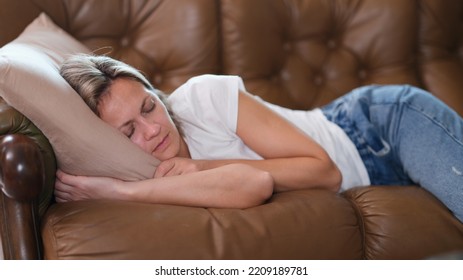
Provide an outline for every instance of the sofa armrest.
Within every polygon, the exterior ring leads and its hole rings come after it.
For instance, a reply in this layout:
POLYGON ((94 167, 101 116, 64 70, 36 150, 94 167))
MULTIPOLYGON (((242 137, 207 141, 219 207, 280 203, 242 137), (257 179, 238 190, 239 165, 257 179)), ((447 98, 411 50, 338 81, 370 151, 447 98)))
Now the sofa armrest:
POLYGON ((10 135, 2 137, 0 141, 0 186, 1 190, 0 195, 0 229, 3 251, 5 259, 38 259, 41 255, 41 241, 38 232, 39 217, 38 212, 38 206, 39 196, 44 186, 44 181, 45 177, 44 173, 43 160, 39 148, 31 139, 26 136, 18 134, 19 135, 10 135))
POLYGON ((7 104, 4 100, 0 99, 0 225, 0 237, 4 254, 3 258, 10 259, 28 259, 41 257, 40 242, 40 237, 37 233, 37 225, 40 217, 46 212, 52 200, 56 168, 56 161, 53 150, 48 140, 34 124, 22 114, 7 104))
POLYGON ((341 195, 348 199, 356 210, 363 229, 364 258, 369 259, 424 259, 463 251, 463 224, 436 198, 423 188, 416 186, 371 186, 350 189, 341 195))
POLYGON ((45 175, 45 180, 44 187, 41 191, 38 204, 39 211, 39 215, 42 216, 50 205, 52 199, 56 169, 56 159, 52 148, 48 140, 40 130, 28 119, 22 114, 5 102, 4 100, 0 99, 0 137, 11 135, 23 135, 30 139, 32 143, 34 143, 42 155, 45 175))

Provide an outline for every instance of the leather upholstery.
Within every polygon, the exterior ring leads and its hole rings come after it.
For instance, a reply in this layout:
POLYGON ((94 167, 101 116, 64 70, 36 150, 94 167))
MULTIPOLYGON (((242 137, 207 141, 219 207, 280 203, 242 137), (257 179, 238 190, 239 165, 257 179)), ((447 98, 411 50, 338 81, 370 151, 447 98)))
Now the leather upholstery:
POLYGON ((153 82, 154 86, 168 93, 183 83, 192 76, 204 73, 218 73, 220 69, 218 40, 219 32, 217 22, 218 2, 213 0, 203 0, 195 2, 190 0, 163 1, 159 0, 112 1, 86 0, 71 0, 57 1, 31 0, 9 1, 3 0, 0 15, 0 25, 13 27, 4 34, 0 35, 0 46, 15 38, 27 24, 31 22, 41 11, 45 11, 60 26, 98 54, 107 54, 137 67, 153 82), (12 15, 22 14, 19 18, 12 15))
MULTIPOLYGON (((46 11, 57 24, 98 53, 106 53, 140 68, 157 88, 169 92, 193 76, 206 73, 239 75, 244 78, 248 90, 272 102, 292 108, 307 109, 322 105, 356 87, 368 84, 412 84, 429 90, 463 115, 462 49, 463 5, 461 1, 407 0, 251 0, 0 0, 0 26, 8 26, 0 31, 0 46, 15 38, 27 24, 42 11, 46 11)), ((51 199, 46 194, 41 200, 43 204, 42 235, 45 258, 60 259, 297 259, 418 259, 463 249, 463 225, 434 197, 419 187, 383 187, 355 188, 339 195, 319 190, 309 190, 277 194, 265 205, 245 210, 207 209, 113 201, 91 201, 48 205, 51 199)), ((33 135, 22 129, 13 131, 26 134, 39 144, 45 154, 54 155, 41 133, 33 135)), ((0 112, 0 126, 7 127, 12 114, 20 114, 10 107, 0 112)), ((49 167, 55 164, 52 156, 44 160, 49 167)), ((5 127, 0 133, 8 134, 13 132, 5 127)), ((54 169, 47 178, 52 181, 54 169)))
POLYGON ((415 0, 357 1, 303 1, 259 0, 255 1, 237 0, 223 0, 222 5, 223 27, 224 72, 243 76, 250 90, 273 102, 299 109, 311 108, 323 105, 358 86, 375 83, 405 83, 417 85, 418 79, 416 69, 416 44, 417 22, 418 11, 415 0))
POLYGON ((421 13, 419 19, 421 23, 419 30, 419 51, 420 65, 419 72, 423 87, 430 91, 456 110, 461 115, 463 115, 463 94, 461 90, 463 86, 463 1, 428 1, 419 1, 421 13))
POLYGON ((71 259, 75 258, 94 259, 259 259, 357 259, 362 258, 361 236, 354 211, 347 201, 324 191, 303 191, 276 195, 264 206, 245 210, 209 209, 124 202, 89 202, 69 203, 52 207, 46 216, 43 234, 45 249, 45 259, 71 259), (321 221, 331 221, 326 224, 321 221))
POLYGON ((35 144, 32 139, 25 135, 19 134, 14 134, 5 136, 0 138, 0 181, 2 182, 0 186, 0 222, 0 232, 3 252, 7 259, 32 259, 40 257, 40 253, 39 244, 40 238, 37 233, 38 221, 39 223, 37 199, 43 187, 45 175, 44 170, 43 158, 38 145, 35 144), (24 167, 24 162, 35 162, 33 166, 24 167), (20 235, 25 238, 17 238, 20 235))
POLYGON ((34 124, 23 115, 0 99, 0 135, 7 135, 22 134, 27 136, 37 144, 42 154, 44 165, 43 167, 45 176, 44 188, 41 190, 39 198, 39 211, 42 216, 50 204, 50 200, 52 199, 54 182, 54 178, 56 170, 56 162, 52 147, 47 139, 34 124))

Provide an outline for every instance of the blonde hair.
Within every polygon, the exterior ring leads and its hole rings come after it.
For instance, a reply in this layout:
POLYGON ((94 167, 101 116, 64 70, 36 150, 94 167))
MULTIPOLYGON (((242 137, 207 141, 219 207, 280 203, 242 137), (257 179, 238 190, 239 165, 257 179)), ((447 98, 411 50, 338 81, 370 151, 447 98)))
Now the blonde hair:
MULTIPOLYGON (((98 106, 100 101, 112 84, 117 78, 125 78, 132 79, 141 83, 152 93, 157 95, 166 106, 166 95, 160 91, 155 89, 147 79, 135 68, 121 61, 105 56, 99 56, 83 54, 79 54, 70 57, 63 63, 60 69, 60 74, 82 98, 94 113, 99 116, 98 106)), ((173 116, 169 108, 167 108, 171 117, 173 116)))

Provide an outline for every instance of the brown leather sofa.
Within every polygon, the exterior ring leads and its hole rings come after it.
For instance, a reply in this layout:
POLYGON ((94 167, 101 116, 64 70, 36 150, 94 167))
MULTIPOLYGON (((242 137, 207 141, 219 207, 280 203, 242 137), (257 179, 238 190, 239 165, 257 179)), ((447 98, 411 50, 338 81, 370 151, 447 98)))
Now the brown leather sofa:
MULTIPOLYGON (((340 0, 334 1, 314 0, 61 0, 0 0, 0 47, 13 39, 43 10, 60 26, 91 49, 105 52, 142 70, 157 88, 170 92, 192 76, 207 73, 241 75, 248 90, 272 102, 296 109, 307 109, 322 105, 358 86, 370 84, 411 84, 429 90, 463 115, 463 2, 450 0, 340 0)), ((339 195, 318 189, 275 194, 265 205, 249 209, 209 209, 115 201, 89 201, 60 204, 53 203, 52 192, 56 164, 50 144, 40 131, 24 116, 4 102, 0 106, 0 177, 1 181, 0 208, 1 235, 5 259, 43 258, 48 259, 423 259, 463 250, 463 225, 433 196, 419 187, 377 186, 355 188, 339 195)))

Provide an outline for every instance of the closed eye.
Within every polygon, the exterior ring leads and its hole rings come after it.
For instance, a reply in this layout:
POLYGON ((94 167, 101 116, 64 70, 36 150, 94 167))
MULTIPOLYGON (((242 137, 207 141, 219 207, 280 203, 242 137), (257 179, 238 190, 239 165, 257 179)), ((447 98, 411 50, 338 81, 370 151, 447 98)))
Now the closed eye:
POLYGON ((154 99, 149 97, 144 100, 141 110, 141 114, 144 115, 151 113, 156 107, 156 103, 154 99))
POLYGON ((122 131, 124 135, 125 135, 129 138, 131 138, 133 136, 135 129, 132 123, 129 127, 128 125, 127 128, 123 131, 122 131))
MULTIPOLYGON (((145 116, 150 113, 154 111, 156 107, 156 102, 153 98, 148 96, 148 97, 144 99, 140 107, 140 115, 145 116)), ((135 127, 133 123, 133 121, 129 120, 120 127, 120 131, 130 139, 133 135, 135 131, 135 127)))

